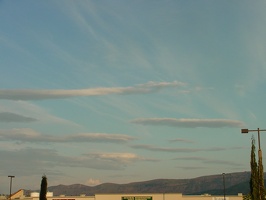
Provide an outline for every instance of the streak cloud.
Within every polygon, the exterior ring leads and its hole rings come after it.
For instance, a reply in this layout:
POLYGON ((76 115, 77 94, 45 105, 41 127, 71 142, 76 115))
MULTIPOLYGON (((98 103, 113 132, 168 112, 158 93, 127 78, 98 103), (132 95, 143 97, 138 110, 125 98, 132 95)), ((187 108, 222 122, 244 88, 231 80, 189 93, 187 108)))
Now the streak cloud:
POLYGON ((116 87, 110 88, 106 87, 94 88, 85 89, 67 90, 48 90, 26 89, 19 89, 21 90, 15 89, 11 90, 3 89, 0 90, 0 99, 17 100, 36 100, 55 99, 68 98, 72 97, 89 96, 100 96, 112 94, 122 94, 126 95, 135 94, 142 94, 155 92, 164 88, 171 87, 180 87, 186 84, 181 82, 175 81, 172 82, 149 82, 145 84, 140 84, 136 86, 132 87, 116 87))
POLYGON ((221 119, 185 119, 165 118, 138 118, 140 119, 135 119, 131 121, 132 123, 144 125, 164 126, 171 126, 178 127, 191 128, 204 127, 213 128, 232 127, 241 127, 245 126, 243 122, 237 120, 221 119))

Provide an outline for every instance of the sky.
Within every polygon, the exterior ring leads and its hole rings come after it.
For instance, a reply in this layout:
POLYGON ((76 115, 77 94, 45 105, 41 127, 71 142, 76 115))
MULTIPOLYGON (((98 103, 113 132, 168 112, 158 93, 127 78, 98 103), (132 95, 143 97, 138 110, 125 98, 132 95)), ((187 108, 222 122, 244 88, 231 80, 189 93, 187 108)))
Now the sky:
MULTIPOLYGON (((200 1, 184 0, 136 0, 132 1, 112 0, 83 1, 59 0, 36 1, 32 0, 16 1, 0 0, 0 159, 0 193, 9 194, 10 175, 14 175, 12 191, 20 189, 40 189, 41 177, 46 174, 48 181, 48 186, 77 184, 76 183, 92 186, 107 182, 120 184, 157 179, 173 179, 194 178, 207 175, 249 171, 251 140, 253 134, 257 143, 257 131, 241 135, 241 129, 266 129, 265 94, 266 78, 266 2, 261 0, 255 2, 247 0, 200 1)), ((266 134, 261 130, 261 150, 266 150, 266 134)), ((264 166, 266 158, 263 153, 264 166)))

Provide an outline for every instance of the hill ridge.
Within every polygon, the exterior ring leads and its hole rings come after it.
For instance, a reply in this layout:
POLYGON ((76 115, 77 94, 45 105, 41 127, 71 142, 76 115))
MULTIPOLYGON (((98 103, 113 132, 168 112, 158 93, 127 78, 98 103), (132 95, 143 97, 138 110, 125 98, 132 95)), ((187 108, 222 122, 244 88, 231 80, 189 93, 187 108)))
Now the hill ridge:
MULTIPOLYGON (((122 184, 112 183, 104 183, 94 186, 89 186, 81 184, 63 185, 52 186, 48 187, 49 191, 54 193, 55 196, 61 195, 74 196, 79 196, 80 194, 93 195, 97 194, 101 194, 128 193, 178 193, 198 195, 207 193, 213 195, 223 194, 223 178, 222 174, 215 174, 213 175, 201 176, 193 178, 185 179, 168 179, 160 178, 151 180, 134 182, 122 184)), ((249 186, 250 172, 235 172, 231 173, 225 174, 225 183, 226 193, 229 195, 236 195, 239 193, 247 194, 249 191, 249 186)))

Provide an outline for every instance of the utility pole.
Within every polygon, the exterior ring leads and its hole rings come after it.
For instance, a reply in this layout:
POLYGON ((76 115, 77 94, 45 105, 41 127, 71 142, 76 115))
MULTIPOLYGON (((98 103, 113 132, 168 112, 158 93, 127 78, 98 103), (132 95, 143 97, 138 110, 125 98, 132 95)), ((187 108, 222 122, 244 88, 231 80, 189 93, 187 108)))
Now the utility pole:
POLYGON ((11 200, 11 195, 12 183, 12 179, 16 177, 12 175, 8 175, 8 176, 10 179, 10 194, 9 199, 11 200))
POLYGON ((225 200, 225 173, 222 173, 223 177, 223 186, 224 200, 225 200))

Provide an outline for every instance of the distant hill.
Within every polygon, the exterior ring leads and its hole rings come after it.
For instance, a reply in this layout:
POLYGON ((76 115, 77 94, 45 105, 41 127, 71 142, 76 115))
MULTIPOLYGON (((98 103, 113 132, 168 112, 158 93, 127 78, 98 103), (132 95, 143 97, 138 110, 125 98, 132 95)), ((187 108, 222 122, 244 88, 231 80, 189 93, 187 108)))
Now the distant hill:
MULTIPOLYGON (((180 193, 193 195, 206 193, 214 195, 223 194, 224 190, 223 182, 223 178, 222 173, 218 175, 205 176, 189 179, 158 179, 146 181, 129 183, 127 184, 122 184, 106 183, 95 186, 88 186, 80 184, 52 186, 48 187, 48 191, 53 192, 55 196, 61 195, 63 194, 67 196, 74 196, 82 194, 91 195, 97 194, 116 193, 180 193)), ((225 191, 227 195, 236 195, 239 193, 245 194, 249 193, 249 186, 250 172, 236 172, 236 173, 225 174, 225 191)))

